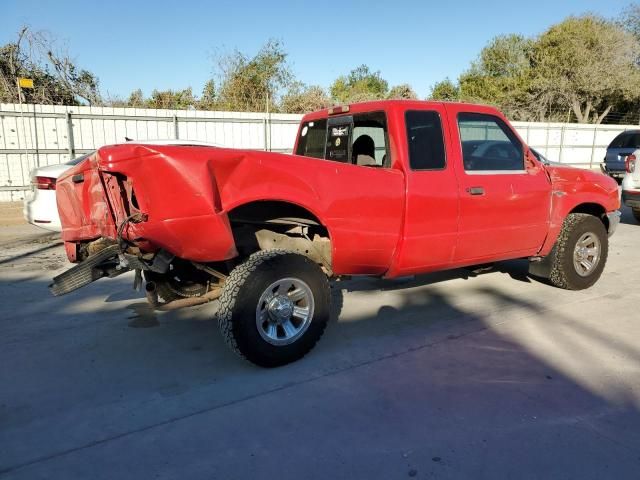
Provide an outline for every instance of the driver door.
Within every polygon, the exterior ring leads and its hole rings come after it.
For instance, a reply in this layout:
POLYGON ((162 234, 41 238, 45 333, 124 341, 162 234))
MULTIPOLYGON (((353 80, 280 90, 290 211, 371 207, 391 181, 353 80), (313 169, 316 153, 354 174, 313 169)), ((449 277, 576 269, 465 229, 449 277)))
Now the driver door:
POLYGON ((492 114, 470 111, 469 106, 459 105, 448 105, 450 118, 458 125, 451 134, 457 137, 455 153, 459 156, 459 192, 460 204, 459 237, 454 260, 461 262, 489 261, 504 258, 534 255, 543 243, 548 230, 551 188, 550 181, 543 167, 527 155, 527 148, 504 120, 492 114))

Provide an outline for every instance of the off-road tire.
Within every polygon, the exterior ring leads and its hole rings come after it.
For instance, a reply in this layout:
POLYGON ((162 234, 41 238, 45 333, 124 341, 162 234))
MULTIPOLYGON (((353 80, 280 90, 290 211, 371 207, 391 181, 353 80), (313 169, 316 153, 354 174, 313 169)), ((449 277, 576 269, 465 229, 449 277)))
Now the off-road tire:
POLYGON ((241 357, 261 367, 275 367, 284 365, 300 359, 312 349, 323 334, 331 314, 331 293, 328 278, 319 265, 302 255, 281 250, 265 250, 254 253, 245 261, 232 270, 226 281, 219 301, 218 320, 220 330, 228 346, 241 357), (309 286, 314 299, 314 311, 311 322, 305 332, 291 344, 276 346, 264 340, 260 334, 256 322, 256 310, 260 297, 267 287, 277 280, 290 277, 299 278, 309 286))
POLYGON ((640 208, 633 208, 632 211, 633 215, 636 220, 636 221, 640 222, 640 208))
POLYGON ((608 236, 603 222, 593 215, 577 213, 567 215, 559 236, 550 254, 551 258, 551 269, 549 280, 552 285, 563 289, 578 290, 589 288, 599 279, 605 266, 608 254, 608 236), (587 276, 580 276, 577 272, 573 260, 575 246, 581 236, 588 232, 594 233, 600 241, 601 248, 599 261, 594 270, 587 276))

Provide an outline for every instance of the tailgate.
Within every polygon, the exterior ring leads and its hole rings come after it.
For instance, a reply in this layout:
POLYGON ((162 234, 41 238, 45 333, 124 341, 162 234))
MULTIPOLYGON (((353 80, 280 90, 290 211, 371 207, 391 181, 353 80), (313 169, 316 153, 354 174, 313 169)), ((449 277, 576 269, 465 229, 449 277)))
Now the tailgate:
POLYGON ((107 198, 101 173, 98 168, 97 153, 91 156, 63 174, 56 183, 56 196, 58 209, 62 226, 62 239, 67 242, 75 242, 94 239, 104 236, 115 238, 116 234, 112 212, 107 198))

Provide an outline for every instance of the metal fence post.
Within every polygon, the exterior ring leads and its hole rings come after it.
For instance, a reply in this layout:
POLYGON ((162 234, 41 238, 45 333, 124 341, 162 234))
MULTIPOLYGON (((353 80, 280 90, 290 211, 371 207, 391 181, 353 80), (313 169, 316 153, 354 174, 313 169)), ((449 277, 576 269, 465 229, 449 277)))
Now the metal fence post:
POLYGON ((173 117, 174 133, 174 137, 177 141, 179 138, 179 130, 178 119, 177 115, 174 114, 173 117))
POLYGON ((33 113, 34 127, 35 153, 35 157, 36 161, 35 162, 36 168, 40 168, 39 146, 38 138, 37 123, 36 105, 34 103, 33 105, 33 113))
POLYGON ((562 162, 562 154, 564 145, 565 127, 563 124, 561 127, 561 132, 559 150, 559 155, 558 160, 561 164, 562 162))
MULTIPOLYGON (((9 157, 9 155, 5 155, 6 168, 7 174, 7 182, 8 186, 12 186, 11 171, 11 163, 9 157)), ((4 115, 0 115, 0 126, 2 130, 2 134, 3 142, 6 146, 6 144, 5 121, 4 115)), ((10 200, 13 201, 13 191, 10 191, 10 200)))
POLYGON ((72 113, 69 111, 67 111, 66 114, 67 129, 68 147, 68 152, 71 161, 75 158, 75 149, 74 138, 72 118, 72 113))
POLYGON ((596 142, 597 132, 598 125, 596 123, 593 130, 593 136, 591 152, 591 156, 589 166, 590 169, 594 168, 593 167, 593 163, 594 159, 596 142))
POLYGON ((267 121, 266 114, 263 120, 264 140, 264 151, 268 151, 268 142, 267 125, 267 121))
POLYGON ((545 155, 549 155, 548 151, 549 149, 549 133, 551 128, 549 124, 548 122, 545 128, 545 155))

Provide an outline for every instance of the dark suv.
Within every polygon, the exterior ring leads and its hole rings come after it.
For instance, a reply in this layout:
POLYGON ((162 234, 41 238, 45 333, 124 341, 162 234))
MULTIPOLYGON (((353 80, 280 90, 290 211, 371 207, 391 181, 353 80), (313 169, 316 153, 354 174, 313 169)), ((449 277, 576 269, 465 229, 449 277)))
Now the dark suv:
POLYGON ((602 171, 607 174, 616 179, 622 179, 625 174, 625 163, 626 157, 640 147, 640 130, 627 130, 616 136, 607 149, 604 162, 601 166, 602 171))

